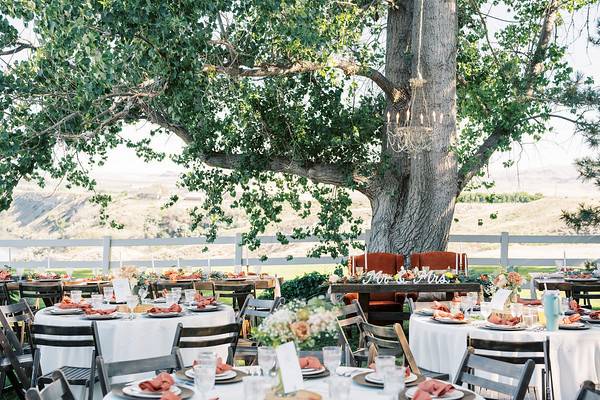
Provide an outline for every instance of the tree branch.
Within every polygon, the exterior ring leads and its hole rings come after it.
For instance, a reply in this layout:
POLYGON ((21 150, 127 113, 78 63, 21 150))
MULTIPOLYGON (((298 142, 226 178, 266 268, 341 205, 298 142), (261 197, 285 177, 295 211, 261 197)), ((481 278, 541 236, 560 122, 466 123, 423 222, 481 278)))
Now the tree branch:
POLYGON ((273 65, 262 65, 254 67, 234 66, 222 66, 209 64, 204 66, 204 71, 242 77, 270 77, 290 75, 321 70, 328 67, 340 69, 347 75, 362 76, 370 79, 379 86, 393 103, 408 103, 409 97, 409 91, 405 88, 396 86, 380 72, 373 68, 361 66, 352 62, 340 60, 326 65, 319 63, 307 61, 301 61, 287 66, 273 65))
MULTIPOLYGON (((550 0, 542 24, 536 47, 530 62, 527 66, 523 81, 525 82, 524 89, 527 98, 532 98, 536 83, 536 79, 544 73, 544 59, 545 59, 560 6, 560 0, 550 0)), ((470 158, 473 161, 462 166, 459 172, 458 193, 460 193, 468 183, 488 162, 493 153, 504 140, 510 136, 510 127, 498 126, 492 131, 491 135, 487 138, 470 158)))
POLYGON ((21 51, 29 49, 34 50, 37 48, 31 44, 19 42, 15 48, 7 50, 0 51, 0 56, 13 55, 21 51))

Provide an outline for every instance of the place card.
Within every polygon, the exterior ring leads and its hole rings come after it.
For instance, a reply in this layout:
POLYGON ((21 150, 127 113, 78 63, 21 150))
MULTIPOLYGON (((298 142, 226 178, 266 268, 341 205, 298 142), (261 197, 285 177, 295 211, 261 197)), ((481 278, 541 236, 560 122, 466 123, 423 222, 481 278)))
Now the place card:
POLYGON ((512 292, 511 290, 505 289, 498 289, 494 294, 491 299, 490 303, 492 310, 504 310, 505 305, 510 296, 512 292))
POLYGON ((283 386, 283 390, 285 394, 296 392, 303 388, 303 378, 295 345, 292 341, 276 347, 276 352, 277 362, 279 366, 281 375, 281 381, 283 386))
POLYGON ((114 279, 112 282, 116 302, 125 302, 128 296, 132 294, 129 279, 114 279))

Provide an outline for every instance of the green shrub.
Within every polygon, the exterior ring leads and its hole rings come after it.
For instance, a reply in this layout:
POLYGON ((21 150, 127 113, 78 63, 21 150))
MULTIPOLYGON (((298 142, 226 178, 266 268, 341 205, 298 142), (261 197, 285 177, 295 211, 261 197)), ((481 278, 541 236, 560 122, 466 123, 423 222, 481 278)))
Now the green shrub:
POLYGON ((539 193, 532 194, 524 192, 504 193, 492 194, 473 192, 467 192, 459 195, 457 202, 464 203, 526 203, 538 200, 543 198, 543 194, 539 193))
MULTIPOLYGON (((296 278, 285 281, 281 286, 281 295, 288 301, 295 299, 308 299, 316 296, 325 294, 327 290, 328 275, 327 275, 314 271, 296 278)), ((262 298, 273 298, 274 294, 274 289, 267 289, 257 297, 262 298)))

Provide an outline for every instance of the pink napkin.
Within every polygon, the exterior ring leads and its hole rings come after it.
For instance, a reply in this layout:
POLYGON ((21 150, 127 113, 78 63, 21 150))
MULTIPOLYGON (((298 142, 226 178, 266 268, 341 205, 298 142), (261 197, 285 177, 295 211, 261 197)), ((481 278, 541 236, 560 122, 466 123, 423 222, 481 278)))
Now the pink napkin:
POLYGON ((154 378, 149 380, 144 381, 139 384, 140 389, 144 391, 153 392, 167 392, 174 383, 174 380, 171 375, 165 372, 162 372, 154 378))
POLYGON ((420 383, 418 386, 418 389, 415 393, 413 400, 431 400, 432 396, 439 397, 454 389, 452 385, 435 379, 431 379, 420 383))

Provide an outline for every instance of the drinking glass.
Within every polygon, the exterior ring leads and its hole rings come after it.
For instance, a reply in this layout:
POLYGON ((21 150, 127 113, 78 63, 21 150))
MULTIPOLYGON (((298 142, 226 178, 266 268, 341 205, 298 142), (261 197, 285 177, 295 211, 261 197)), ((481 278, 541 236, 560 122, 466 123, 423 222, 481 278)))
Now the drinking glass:
POLYGON ((322 348, 323 354, 323 362, 325 366, 331 375, 335 375, 336 370, 340 366, 342 354, 341 347, 337 346, 327 346, 322 348))
POLYGON ((524 307, 523 312, 522 320, 524 325, 529 328, 534 326, 537 312, 535 308, 529 307, 524 307))
POLYGON ((510 312, 512 317, 521 317, 523 313, 523 304, 517 303, 514 303, 510 304, 510 312))
POLYGON ((92 294, 91 297, 91 302, 92 308, 96 308, 94 309, 100 308, 103 302, 103 295, 99 294, 92 294))
POLYGON ((566 313, 570 308, 570 299, 565 297, 566 298, 561 298, 561 311, 564 317, 566 313))
POLYGON ((492 312, 492 307, 490 302, 482 302, 480 305, 480 310, 481 314, 486 321, 491 314, 492 312))
POLYGON ((73 290, 70 292, 71 296, 71 300, 75 303, 77 304, 81 302, 82 296, 82 291, 80 290, 73 290))
POLYGON ((375 357, 376 375, 383 379, 384 373, 386 369, 390 368, 394 368, 396 360, 395 356, 388 356, 383 355, 375 357))
POLYGON ((141 286, 138 290, 138 294, 143 305, 144 301, 148 294, 148 290, 145 286, 141 286))
POLYGON ((272 370, 274 369, 276 362, 276 353, 274 348, 265 346, 260 346, 262 347, 258 347, 258 364, 262 370, 263 376, 268 377, 272 377, 272 370))
POLYGON ((167 293, 165 297, 166 306, 169 307, 177 303, 177 295, 172 293, 167 293))
POLYGON ((545 312, 543 306, 540 306, 537 308, 538 312, 538 323, 542 325, 542 326, 546 326, 546 321, 545 312))
POLYGON ((174 296, 175 294, 175 303, 178 303, 181 298, 182 290, 182 288, 178 287, 173 287, 172 289, 171 287, 171 292, 174 296))
POLYGON ((259 376, 247 376, 242 379, 244 395, 244 400, 264 400, 266 395, 267 385, 267 381, 265 377, 259 376))
POLYGON ((384 388, 384 392, 389 394, 393 396, 393 398, 397 398, 399 394, 405 387, 405 368, 393 366, 384 369, 383 374, 384 388))
POLYGON ((107 286, 103 288, 104 299, 106 300, 107 304, 108 303, 112 300, 114 292, 114 290, 112 286, 107 286))
POLYGON ((214 387, 216 370, 216 356, 214 353, 206 352, 201 352, 197 356, 193 366, 194 376, 194 383, 196 390, 196 392, 202 400, 206 399, 206 393, 214 387))
POLYGON ((465 318, 468 318, 470 310, 473 304, 471 298, 467 296, 463 296, 462 298, 461 296, 461 306, 465 315, 465 318))
POLYGON ((134 309, 138 304, 139 300, 137 295, 128 295, 126 299, 127 305, 129 309, 130 313, 129 319, 132 320, 134 319, 134 309))
POLYGON ((191 304, 194 300, 196 294, 196 290, 194 289, 186 289, 184 292, 185 297, 185 301, 187 304, 191 304))
POLYGON ((352 381, 350 377, 346 377, 341 375, 333 375, 329 381, 329 400, 348 400, 350 397, 351 383, 352 381))

